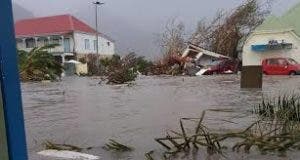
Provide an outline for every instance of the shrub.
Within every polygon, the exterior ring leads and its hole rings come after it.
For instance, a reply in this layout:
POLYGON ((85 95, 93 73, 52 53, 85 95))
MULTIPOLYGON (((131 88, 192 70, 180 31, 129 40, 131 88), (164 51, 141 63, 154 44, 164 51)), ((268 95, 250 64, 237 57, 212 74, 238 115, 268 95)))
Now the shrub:
POLYGON ((106 83, 111 84, 122 84, 127 82, 134 81, 137 76, 137 74, 134 68, 136 65, 137 60, 136 55, 135 53, 130 53, 127 55, 119 61, 120 62, 110 66, 109 65, 108 72, 108 78, 107 76, 108 82, 106 83))
POLYGON ((254 106, 254 113, 255 113, 261 116, 274 119, 285 120, 296 121, 300 121, 300 99, 299 95, 295 94, 285 94, 283 95, 282 95, 272 99, 263 97, 262 101, 256 106, 254 106))
POLYGON ((37 47, 28 52, 22 50, 18 51, 19 68, 19 72, 21 80, 24 81, 35 81, 50 80, 54 80, 61 76, 61 74, 63 70, 63 68, 61 64, 55 60, 55 58, 52 54, 48 52, 49 49, 54 48, 58 45, 52 44, 51 45, 47 45, 42 47, 37 47))

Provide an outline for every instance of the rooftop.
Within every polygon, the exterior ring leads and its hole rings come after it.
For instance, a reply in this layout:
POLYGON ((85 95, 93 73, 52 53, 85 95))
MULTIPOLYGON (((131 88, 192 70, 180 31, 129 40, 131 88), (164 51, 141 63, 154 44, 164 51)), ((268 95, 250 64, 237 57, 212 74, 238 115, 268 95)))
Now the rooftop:
MULTIPOLYGON (((66 15, 62 15, 43 17, 28 19, 21 20, 16 22, 15 25, 15 32, 17 37, 25 37, 38 36, 45 35, 62 34, 71 33, 76 31, 79 32, 90 33, 95 34, 96 32, 97 31, 82 21, 71 15, 67 14, 66 15)), ((110 40, 112 39, 103 34, 99 33, 102 36, 110 40)))
POLYGON ((292 29, 299 37, 300 35, 300 21, 297 19, 299 19, 300 11, 300 3, 299 3, 293 7, 284 14, 281 16, 269 16, 264 22, 264 23, 257 28, 256 31, 264 31, 279 30, 283 30, 292 29))

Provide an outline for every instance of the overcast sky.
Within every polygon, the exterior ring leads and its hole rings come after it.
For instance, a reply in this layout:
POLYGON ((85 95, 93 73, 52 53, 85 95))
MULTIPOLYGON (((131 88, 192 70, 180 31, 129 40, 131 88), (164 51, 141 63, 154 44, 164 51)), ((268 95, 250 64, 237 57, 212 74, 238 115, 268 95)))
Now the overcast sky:
MULTIPOLYGON (((117 41, 118 51, 121 52, 135 51, 141 54, 151 57, 156 55, 157 49, 153 43, 156 38, 156 34, 162 31, 163 27, 170 18, 175 17, 184 22, 188 33, 192 32, 198 21, 204 18, 210 19, 219 10, 229 10, 236 7, 244 1, 242 0, 102 0, 106 3, 101 8, 101 23, 100 27, 101 31, 107 34, 117 41)), ((94 27, 94 9, 92 4, 93 0, 13 0, 13 2, 32 12, 35 17, 70 13, 76 16, 94 27)), ((273 14, 281 14, 300 0, 275 0, 273 7, 273 14)))

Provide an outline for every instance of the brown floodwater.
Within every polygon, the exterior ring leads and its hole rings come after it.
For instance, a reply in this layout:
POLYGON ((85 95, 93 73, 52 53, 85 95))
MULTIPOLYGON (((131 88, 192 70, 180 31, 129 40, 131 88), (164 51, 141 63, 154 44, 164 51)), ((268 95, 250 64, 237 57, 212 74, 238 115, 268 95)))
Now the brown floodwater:
MULTIPOLYGON (((22 91, 28 148, 30 160, 50 160, 49 158, 38 156, 37 152, 43 150, 43 142, 47 140, 58 143, 64 143, 71 144, 83 147, 94 147, 86 153, 88 153, 100 156, 105 160, 143 160, 146 152, 154 149, 156 158, 165 150, 153 140, 155 138, 165 136, 166 131, 171 129, 177 130, 179 125, 178 120, 183 117, 200 117, 203 110, 212 109, 234 109, 234 113, 210 112, 206 116, 205 121, 217 129, 237 129, 247 127, 253 118, 249 111, 261 98, 263 94, 266 95, 277 95, 281 93, 300 91, 300 77, 277 76, 265 77, 262 90, 244 90, 239 88, 239 75, 225 75, 223 76, 185 77, 141 77, 131 86, 122 85, 114 86, 102 84, 98 84, 99 79, 86 77, 66 77, 61 82, 47 83, 26 83, 22 84, 22 91), (109 139, 115 139, 122 143, 127 144, 135 148, 134 152, 122 153, 113 153, 103 150, 102 147, 109 139), (221 120, 231 118, 231 121, 237 122, 234 125, 221 120)), ((255 152, 251 152, 251 154, 233 153, 229 149, 226 155, 227 159, 298 159, 300 155, 299 152, 290 152, 287 157, 282 158, 275 155, 261 155, 255 152)), ((176 159, 226 159, 223 157, 208 157, 204 149, 196 155, 189 157, 179 157, 176 159)))

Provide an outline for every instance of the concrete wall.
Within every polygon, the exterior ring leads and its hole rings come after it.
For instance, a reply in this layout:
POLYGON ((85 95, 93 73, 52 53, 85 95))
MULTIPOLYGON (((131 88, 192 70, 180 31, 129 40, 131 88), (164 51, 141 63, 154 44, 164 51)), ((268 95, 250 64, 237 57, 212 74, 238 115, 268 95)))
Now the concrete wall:
POLYGON ((247 40, 244 46, 243 51, 242 57, 243 59, 243 66, 260 66, 262 62, 263 59, 277 57, 285 57, 292 58, 299 62, 300 64, 300 38, 292 31, 282 31, 280 32, 275 32, 253 33, 247 40), (292 49, 281 50, 277 50, 262 52, 255 52, 250 49, 252 45, 266 44, 271 40, 276 40, 280 43, 283 39, 286 43, 290 43, 294 44, 292 49))
MULTIPOLYGON (((76 32, 75 34, 74 32, 75 46, 75 52, 78 54, 95 54, 97 53, 95 48, 94 47, 94 40, 96 40, 96 36, 92 34, 89 34, 76 32), (89 41, 89 49, 86 49, 85 46, 85 40, 88 39, 89 41)), ((110 56, 114 54, 115 54, 115 46, 114 42, 99 36, 99 43, 98 41, 99 53, 101 55, 106 55, 110 56), (108 44, 109 42, 109 46, 108 44)))

